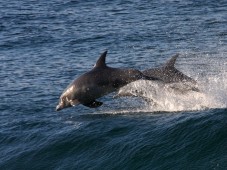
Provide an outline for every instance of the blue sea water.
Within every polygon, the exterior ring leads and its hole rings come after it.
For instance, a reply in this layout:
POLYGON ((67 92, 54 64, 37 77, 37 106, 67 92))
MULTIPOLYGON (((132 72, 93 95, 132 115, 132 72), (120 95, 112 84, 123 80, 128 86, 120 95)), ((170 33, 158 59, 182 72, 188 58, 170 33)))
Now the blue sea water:
POLYGON ((140 0, 90 1, 68 0, 64 1, 56 0, 23 0, 19 1, 13 0, 0 2, 0 96, 0 169, 111 169, 209 169, 227 169, 227 88, 226 84, 227 72, 227 1, 223 0, 216 1, 212 0, 203 1, 177 0, 144 1, 140 0), (129 87, 132 89, 142 88, 160 105, 156 106, 145 102, 140 98, 127 97, 119 98, 113 98, 113 93, 98 99, 105 103, 97 109, 91 109, 81 105, 58 112, 54 111, 61 93, 72 80, 93 67, 98 57, 104 50, 108 50, 107 64, 113 67, 123 67, 136 68, 142 70, 161 65, 173 55, 179 52, 180 56, 175 65, 179 70, 197 80, 202 93, 175 94, 170 91, 165 91, 155 83, 149 88, 141 82, 136 82, 129 87))

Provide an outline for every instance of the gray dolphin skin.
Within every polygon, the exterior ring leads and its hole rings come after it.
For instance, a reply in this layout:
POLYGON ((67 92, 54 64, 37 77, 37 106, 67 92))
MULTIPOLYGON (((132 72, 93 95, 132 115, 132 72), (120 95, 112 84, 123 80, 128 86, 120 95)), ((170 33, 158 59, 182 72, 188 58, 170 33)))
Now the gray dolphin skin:
MULTIPOLYGON (((173 56, 172 55, 171 59, 166 62, 163 66, 155 68, 148 69, 141 72, 146 76, 151 76, 151 77, 159 79, 161 83, 160 86, 162 85, 166 85, 170 88, 174 90, 179 94, 184 94, 190 91, 200 92, 199 88, 197 86, 197 82, 193 79, 184 74, 178 70, 174 67, 176 60, 179 56, 179 54, 177 54, 173 56)), ((126 85, 126 88, 120 89, 116 95, 113 97, 119 97, 130 96, 141 97, 145 99, 146 101, 150 101, 151 99, 146 98, 143 94, 144 92, 140 90, 136 90, 132 91, 130 85, 128 88, 126 85)))
POLYGON ((93 69, 87 72, 76 79, 65 89, 60 97, 59 103, 56 108, 56 112, 57 111, 80 104, 92 108, 100 107, 103 103, 96 100, 96 99, 101 97, 112 92, 116 91, 120 88, 132 82, 140 79, 153 80, 159 80, 150 76, 148 77, 143 75, 139 70, 133 69, 113 68, 107 66, 105 61, 106 59, 107 51, 105 51, 100 57, 97 61, 93 69))
POLYGON ((193 79, 187 76, 178 70, 174 67, 177 57, 178 59, 179 54, 177 54, 173 56, 172 57, 169 61, 167 61, 165 65, 161 67, 148 69, 141 72, 146 76, 148 76, 157 78, 161 80, 165 83, 172 83, 185 82, 189 82, 195 84, 196 84, 196 81, 193 79))

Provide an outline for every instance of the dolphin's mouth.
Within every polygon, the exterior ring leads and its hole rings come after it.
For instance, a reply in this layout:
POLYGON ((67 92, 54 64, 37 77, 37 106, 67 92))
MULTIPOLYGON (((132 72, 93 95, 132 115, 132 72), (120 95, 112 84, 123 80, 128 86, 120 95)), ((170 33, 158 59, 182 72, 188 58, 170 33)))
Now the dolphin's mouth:
POLYGON ((66 101, 61 101, 56 107, 56 111, 59 111, 65 108, 76 106, 77 105, 81 103, 76 99, 72 100, 69 100, 66 96, 66 101))
POLYGON ((56 107, 56 111, 59 111, 63 109, 61 105, 57 105, 56 107))

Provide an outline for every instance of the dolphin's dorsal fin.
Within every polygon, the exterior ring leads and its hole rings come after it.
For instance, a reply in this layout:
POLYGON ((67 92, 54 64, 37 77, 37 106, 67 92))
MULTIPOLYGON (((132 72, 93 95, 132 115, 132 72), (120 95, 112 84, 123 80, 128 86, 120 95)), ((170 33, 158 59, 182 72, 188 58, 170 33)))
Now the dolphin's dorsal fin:
POLYGON ((166 65, 165 63, 164 67, 173 68, 175 64, 177 57, 178 59, 179 54, 175 54, 177 55, 172 56, 172 58, 166 62, 166 65))
POLYGON ((105 63, 107 52, 106 50, 105 52, 101 54, 101 55, 97 61, 94 67, 106 67, 106 63, 105 63))

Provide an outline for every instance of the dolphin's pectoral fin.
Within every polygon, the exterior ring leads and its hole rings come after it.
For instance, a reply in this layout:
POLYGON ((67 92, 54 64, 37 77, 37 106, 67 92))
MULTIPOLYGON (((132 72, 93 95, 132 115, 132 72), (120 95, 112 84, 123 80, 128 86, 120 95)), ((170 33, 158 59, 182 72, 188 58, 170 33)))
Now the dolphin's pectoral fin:
POLYGON ((104 103, 97 101, 93 100, 95 101, 93 101, 89 103, 83 103, 83 105, 91 108, 96 108, 102 105, 104 103))

